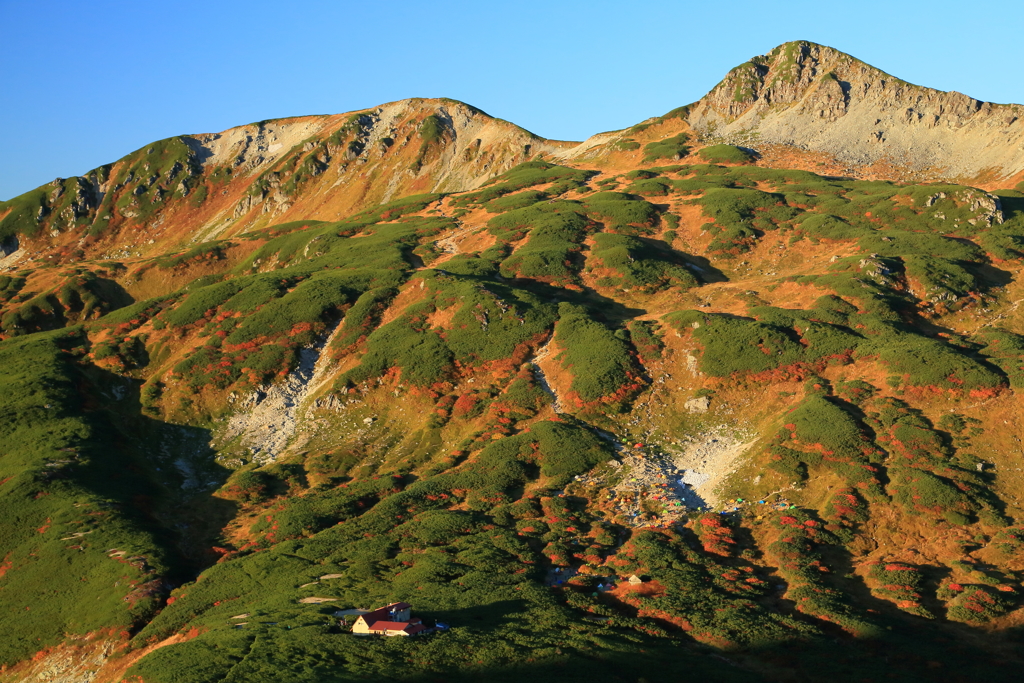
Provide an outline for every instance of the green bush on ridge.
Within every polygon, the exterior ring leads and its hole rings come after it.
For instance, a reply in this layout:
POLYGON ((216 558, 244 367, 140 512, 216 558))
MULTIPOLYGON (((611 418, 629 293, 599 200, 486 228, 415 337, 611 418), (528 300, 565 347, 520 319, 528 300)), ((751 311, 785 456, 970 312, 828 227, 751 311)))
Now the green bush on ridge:
POLYGON ((654 205, 638 197, 629 194, 616 192, 599 192, 584 198, 583 206, 589 216, 604 223, 608 229, 631 234, 638 233, 647 233, 659 221, 659 212, 654 205))
POLYGON ((590 220, 582 213, 580 205, 574 202, 557 201, 543 203, 507 212, 491 219, 488 223, 489 230, 501 239, 516 240, 528 233, 529 237, 526 243, 518 248, 501 262, 501 274, 505 277, 541 278, 551 282, 567 283, 574 280, 579 267, 575 260, 575 254, 581 250, 583 241, 591 226, 590 220))
POLYGON ((644 146, 644 164, 661 159, 680 159, 689 153, 689 148, 686 144, 690 137, 685 133, 681 133, 675 136, 661 140, 649 143, 644 146))
POLYGON ((695 200, 704 209, 703 213, 715 221, 707 227, 715 237, 708 250, 733 253, 748 250, 760 233, 776 229, 796 217, 797 212, 787 205, 784 196, 753 189, 712 188, 706 191, 702 198, 695 200))
MULTIPOLYGON (((562 191, 582 186, 594 173, 570 168, 542 161, 530 161, 519 165, 508 171, 490 180, 483 189, 461 195, 453 201, 453 206, 465 206, 476 203, 484 204, 509 194, 544 183, 562 184, 562 191)), ((558 193, 550 192, 548 194, 553 195, 558 193)))
POLYGON ((534 342, 546 334, 555 320, 554 307, 530 292, 491 282, 485 283, 458 276, 437 273, 423 275, 423 284, 429 288, 427 299, 408 308, 402 316, 370 333, 366 339, 366 352, 358 366, 344 375, 340 382, 354 384, 382 376, 392 366, 401 370, 403 380, 419 386, 428 386, 451 378, 457 361, 461 367, 474 367, 486 362, 510 357, 519 348, 534 342), (442 329, 429 328, 426 320, 433 312, 456 306, 450 323, 442 329))
POLYGON ((741 164, 751 162, 751 154, 747 151, 741 148, 725 144, 719 144, 703 148, 697 153, 703 160, 715 164, 730 163, 741 164))

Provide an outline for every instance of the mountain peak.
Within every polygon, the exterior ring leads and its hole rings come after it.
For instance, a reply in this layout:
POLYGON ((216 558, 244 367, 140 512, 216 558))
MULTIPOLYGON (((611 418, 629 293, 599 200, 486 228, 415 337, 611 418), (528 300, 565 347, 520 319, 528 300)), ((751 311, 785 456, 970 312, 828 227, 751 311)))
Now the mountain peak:
POLYGON ((848 164, 869 164, 885 161, 917 170, 929 169, 936 176, 948 178, 972 178, 995 168, 997 175, 1012 176, 1024 170, 1024 106, 986 103, 958 92, 945 92, 908 83, 834 48, 803 40, 787 42, 732 69, 710 93, 689 108, 688 122, 702 136, 740 143, 780 144, 832 155, 848 164))

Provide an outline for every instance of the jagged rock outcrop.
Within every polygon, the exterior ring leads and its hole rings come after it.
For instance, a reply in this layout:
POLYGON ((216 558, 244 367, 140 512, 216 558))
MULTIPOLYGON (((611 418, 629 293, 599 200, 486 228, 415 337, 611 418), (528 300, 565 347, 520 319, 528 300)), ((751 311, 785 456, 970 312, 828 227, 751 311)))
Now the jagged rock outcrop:
POLYGON ((539 153, 556 151, 573 144, 548 141, 458 101, 413 99, 390 103, 367 111, 331 117, 312 117, 257 124, 250 129, 232 129, 221 134, 195 137, 207 152, 205 163, 212 165, 229 163, 249 174, 261 173, 232 210, 233 219, 253 218, 268 213, 276 217, 293 210, 309 215, 311 202, 318 207, 315 217, 336 218, 369 205, 416 192, 450 192, 474 189, 490 178, 539 153), (321 176, 332 182, 320 191, 342 187, 354 200, 339 202, 339 193, 309 201, 318 191, 298 193, 299 184, 321 176), (289 161, 298 154, 302 161, 289 161))
POLYGON ((1024 171, 1024 106, 986 103, 957 92, 944 92, 910 84, 832 48, 801 41, 788 43, 733 69, 710 93, 689 108, 688 121, 697 132, 728 141, 787 144, 803 149, 831 154, 847 163, 860 164, 889 161, 945 178, 971 178, 987 171, 1005 177, 1024 171))

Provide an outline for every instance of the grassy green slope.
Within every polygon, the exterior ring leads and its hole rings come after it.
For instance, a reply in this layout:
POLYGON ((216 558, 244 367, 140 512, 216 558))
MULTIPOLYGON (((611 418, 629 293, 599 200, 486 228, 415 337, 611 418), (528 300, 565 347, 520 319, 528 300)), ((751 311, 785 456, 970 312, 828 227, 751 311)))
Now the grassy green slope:
POLYGON ((0 343, 0 361, 3 365, 0 474, 0 550, 3 572, 0 593, 0 663, 12 664, 71 636, 104 629, 127 634, 152 615, 166 589, 165 579, 168 569, 166 552, 142 510, 150 487, 141 473, 132 471, 104 419, 88 408, 88 381, 77 366, 76 357, 81 353, 82 331, 74 328, 0 343))
MULTIPOLYGON (((145 681, 444 679, 634 680, 685 674, 716 680, 869 679, 917 680, 939 667, 950 680, 972 676, 971 655, 1012 645, 1022 575, 1012 556, 1024 537, 972 446, 995 426, 949 410, 976 401, 1012 400, 1024 362, 1024 338, 1008 323, 952 333, 958 315, 1001 304, 999 288, 1022 257, 1024 222, 1020 193, 1004 192, 999 221, 973 188, 853 182, 750 166, 683 164, 633 175, 631 192, 593 192, 588 172, 542 163, 524 164, 477 191, 448 199, 457 216, 435 213, 439 195, 409 198, 337 223, 300 222, 251 233, 251 254, 235 264, 221 258, 232 244, 204 245, 139 266, 135 276, 158 278, 197 262, 209 266, 202 279, 66 331, 32 332, 0 343, 5 382, 0 511, 15 521, 1 538, 0 623, 20 633, 0 652, 9 664, 70 634, 105 628, 127 632, 131 651, 176 638, 137 662, 128 673, 145 681), (173 499, 124 441, 131 426, 173 417, 212 427, 233 408, 228 401, 292 370, 299 353, 337 323, 341 330, 327 351, 341 365, 328 392, 348 409, 317 414, 322 426, 284 461, 262 467, 233 452, 235 472, 218 495, 244 502, 237 525, 221 540, 224 557, 161 601, 176 558, 147 509, 173 499), (785 489, 800 504, 772 514, 691 514, 684 524, 638 528, 616 511, 609 487, 622 481, 605 430, 648 442, 652 453, 709 424, 679 410, 657 387, 692 363, 706 396, 774 397, 742 417, 759 421, 761 441, 750 455, 759 483, 731 482, 739 498, 785 489), (452 631, 420 639, 357 639, 338 627, 335 609, 411 601, 417 614, 454 624, 452 631), (962 538, 963 555, 913 566, 879 559, 860 568, 877 527, 893 520, 932 535, 962 538), (744 279, 741 259, 769 258, 768 247, 825 257, 817 270, 744 279), (140 403, 119 411, 95 402, 118 378, 101 366, 143 381, 140 403), (555 414, 532 359, 549 338, 560 349, 548 366, 568 414, 555 414), (446 259, 435 240, 464 228, 467 215, 479 247, 446 259), (648 580, 642 592, 598 592, 597 584, 636 572, 648 580), (656 394, 664 404, 660 422, 641 431, 645 405, 656 394), (961 623, 1010 626, 989 642, 961 623), (584 574, 561 584, 554 567, 586 567, 584 574), (414 412, 401 423, 372 419, 371 404, 384 415, 414 412), (989 566, 969 554, 970 543, 991 549, 989 566), (796 304, 771 304, 786 291, 799 293, 796 304), (110 416, 133 413, 124 427, 110 416), (603 486, 577 482, 592 473, 603 486)), ((38 295, 31 284, 9 280, 9 311, 38 295)), ((1017 664, 1011 655, 986 663, 986 676, 997 681, 1017 664)), ((653 497, 644 512, 663 513, 653 497)))

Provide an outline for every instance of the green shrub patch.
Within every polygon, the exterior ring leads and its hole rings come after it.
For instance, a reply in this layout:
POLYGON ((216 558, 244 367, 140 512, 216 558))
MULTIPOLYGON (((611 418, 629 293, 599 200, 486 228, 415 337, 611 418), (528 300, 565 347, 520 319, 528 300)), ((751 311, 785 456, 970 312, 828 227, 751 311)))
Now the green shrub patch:
POLYGON ((681 133, 675 136, 661 140, 649 143, 644 146, 644 163, 648 163, 661 159, 681 159, 689 153, 689 148, 686 143, 689 141, 689 136, 685 133, 681 133))
POLYGON ((1024 387, 1024 336, 1019 335, 1002 329, 995 328, 982 331, 976 339, 985 346, 980 351, 990 362, 997 366, 1006 376, 1010 385, 1014 389, 1024 387))
POLYGON ((552 283, 569 284, 576 280, 580 265, 576 256, 582 248, 582 243, 593 224, 583 213, 579 204, 572 202, 549 202, 511 211, 493 218, 488 222, 489 230, 502 240, 516 240, 529 233, 529 240, 501 262, 500 270, 503 277, 539 279, 552 283))
POLYGON ((948 604, 947 616, 950 620, 968 623, 984 623, 1004 614, 1012 608, 1013 604, 1007 597, 991 587, 982 585, 968 585, 950 584, 949 591, 955 594, 948 604))
POLYGON ((699 360, 701 371, 713 376, 724 377, 736 374, 759 374, 791 366, 797 376, 802 376, 814 365, 825 362, 849 362, 849 357, 863 340, 844 327, 807 319, 797 320, 796 316, 804 313, 765 308, 751 310, 765 321, 720 314, 707 314, 696 311, 686 311, 669 314, 664 320, 680 331, 689 329, 703 347, 699 360))
POLYGON ((925 586, 925 577, 918 568, 898 562, 880 562, 871 565, 867 575, 872 585, 872 595, 891 602, 902 611, 927 619, 935 619, 935 615, 921 604, 925 586))
POLYGON ((351 384, 382 376, 392 366, 401 370, 403 380, 419 386, 429 386, 452 378, 456 365, 463 368, 478 367, 483 364, 516 356, 543 337, 550 330, 555 318, 555 308, 529 292, 504 285, 444 274, 425 275, 422 281, 428 288, 427 298, 411 307, 397 319, 370 333, 366 339, 366 351, 359 366, 345 375, 340 381, 351 384), (431 328, 426 321, 433 312, 455 307, 450 323, 439 329, 431 328))
POLYGON ((836 399, 827 396, 810 395, 784 417, 787 422, 771 441, 767 450, 771 466, 782 474, 800 480, 807 478, 813 469, 822 468, 838 473, 848 484, 872 495, 881 494, 876 478, 877 466, 873 464, 881 460, 882 453, 871 443, 857 419, 836 399))
POLYGON ((584 198, 584 208, 591 217, 604 223, 607 228, 620 232, 633 233, 637 232, 645 233, 657 223, 659 218, 658 210, 653 205, 638 197, 629 194, 616 192, 599 192, 584 198))
POLYGON ((792 509, 770 521, 772 541, 767 544, 766 555, 778 568, 778 573, 788 584, 785 597, 793 601, 797 612, 836 624, 852 634, 863 636, 877 636, 880 630, 874 620, 855 605, 850 604, 843 593, 830 585, 824 579, 827 569, 820 547, 837 544, 839 540, 819 521, 805 511, 792 509))
POLYGON ((633 320, 627 324, 630 340, 644 364, 661 360, 664 347, 662 336, 655 321, 633 320))
POLYGON ((726 163, 737 164, 749 163, 752 159, 752 154, 745 149, 725 144, 719 144, 710 146, 700 149, 698 154, 704 161, 714 164, 722 164, 726 163))
MULTIPOLYGON (((485 204, 506 195, 534 186, 547 183, 556 183, 562 192, 584 185, 594 172, 574 169, 542 161, 530 161, 519 165, 508 171, 490 180, 483 189, 461 195, 452 201, 454 206, 466 206, 472 204, 485 204)), ((560 193, 548 191, 552 195, 560 193)))
POLYGON ((549 198, 545 192, 530 190, 509 195, 504 196, 488 201, 485 206, 489 212, 496 213, 502 213, 513 210, 526 208, 549 198))
POLYGON ((784 196, 752 189, 713 188, 706 191, 703 197, 695 201, 702 206, 704 213, 714 221, 706 227, 714 237, 708 248, 713 252, 735 254, 748 250, 756 240, 758 235, 770 230, 774 230, 796 217, 797 211, 788 206, 784 196))
POLYGON ((559 306, 559 318, 555 328, 555 341, 562 350, 557 359, 572 377, 571 392, 580 404, 602 403, 612 410, 622 410, 642 387, 643 382, 629 346, 610 329, 590 317, 582 307, 562 302, 559 306))
POLYGON ((595 244, 588 259, 588 268, 603 267, 611 270, 616 274, 605 278, 606 282, 598 283, 623 288, 635 288, 641 291, 656 291, 670 287, 689 288, 698 285, 697 279, 668 246, 661 241, 608 233, 595 233, 594 238, 595 244))

